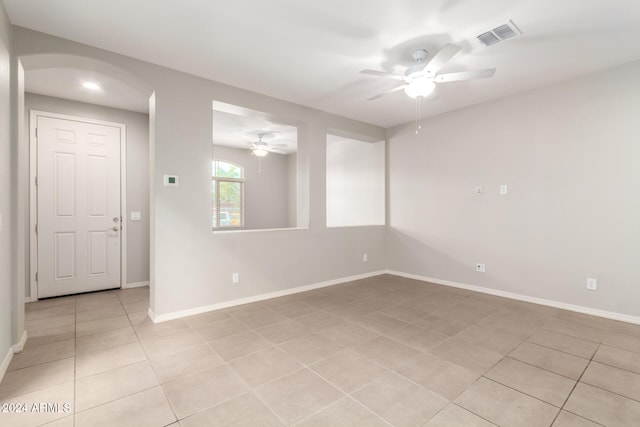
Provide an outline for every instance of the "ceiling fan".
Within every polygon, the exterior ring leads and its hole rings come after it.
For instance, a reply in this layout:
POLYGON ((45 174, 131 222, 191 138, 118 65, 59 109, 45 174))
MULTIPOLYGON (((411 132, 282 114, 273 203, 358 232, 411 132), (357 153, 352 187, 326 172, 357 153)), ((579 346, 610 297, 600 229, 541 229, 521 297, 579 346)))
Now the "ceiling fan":
POLYGON ((280 154, 284 154, 284 152, 276 149, 283 147, 287 147, 287 144, 269 144, 262 139, 268 134, 264 133, 257 133, 258 141, 248 142, 251 147, 251 154, 252 154, 258 157, 262 157, 266 156, 270 152, 272 152, 280 154))
POLYGON ((374 100, 388 94, 403 90, 410 98, 424 98, 429 96, 433 91, 437 84, 458 81, 481 78, 488 78, 494 75, 495 69, 474 70, 441 74, 437 74, 440 69, 456 55, 461 51, 462 47, 452 44, 445 44, 433 57, 430 61, 426 61, 428 54, 426 50, 422 49, 417 50, 412 54, 415 64, 407 68, 404 74, 398 74, 374 70, 361 70, 359 73, 399 80, 405 83, 368 99, 374 100))

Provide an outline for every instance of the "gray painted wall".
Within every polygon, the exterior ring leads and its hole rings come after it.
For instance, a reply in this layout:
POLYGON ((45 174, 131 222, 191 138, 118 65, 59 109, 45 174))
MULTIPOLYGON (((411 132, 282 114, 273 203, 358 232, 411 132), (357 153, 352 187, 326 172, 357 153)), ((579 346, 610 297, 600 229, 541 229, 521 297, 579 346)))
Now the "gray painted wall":
POLYGON ((242 166, 245 174, 244 195, 244 229, 253 229, 289 228, 288 200, 289 196, 288 156, 275 153, 271 153, 260 159, 260 166, 257 157, 251 155, 249 149, 242 149, 213 145, 213 158, 217 160, 227 160, 242 166))
POLYGON ((434 278, 469 284, 635 316, 640 316, 640 268, 640 145, 638 141, 638 113, 640 109, 640 61, 542 89, 446 114, 424 121, 419 135, 414 135, 414 123, 388 130, 389 145, 388 154, 390 193, 388 240, 388 265, 390 269, 434 278), (586 277, 598 278, 599 289, 595 292, 586 290, 586 277), (476 273, 473 266, 478 262, 486 263, 486 273, 476 273), (474 196, 475 186, 484 186, 485 196, 474 196), (508 185, 509 195, 499 196, 500 184, 508 185))
MULTIPOLYGON (((145 282, 149 280, 149 152, 149 122, 147 114, 111 108, 35 94, 27 93, 25 99, 25 105, 27 121, 29 120, 29 110, 36 110, 64 114, 125 124, 127 141, 126 202, 125 225, 127 229, 127 283, 145 282), (142 221, 131 221, 129 212, 136 211, 141 212, 142 221)), ((29 287, 27 283, 27 295, 29 295, 29 287)))
POLYGON ((12 285, 12 263, 14 251, 12 250, 11 233, 13 225, 11 198, 12 194, 11 172, 12 168, 11 159, 11 118, 10 107, 11 103, 10 84, 11 52, 10 24, 3 6, 0 2, 0 214, 2 218, 2 230, 0 230, 0 363, 4 360, 14 342, 12 335, 13 292, 12 285))
POLYGON ((325 144, 327 129, 339 129, 368 138, 384 139, 384 129, 160 67, 140 61, 21 28, 14 28, 16 55, 71 54, 96 59, 111 65, 104 70, 118 70, 148 95, 155 93, 155 104, 150 110, 150 170, 152 175, 150 212, 151 309, 158 314, 163 314, 384 269, 384 226, 327 230, 325 226, 325 144), (298 150, 299 184, 298 224, 309 222, 309 229, 236 233, 211 233, 210 201, 212 106, 213 99, 301 122, 298 150), (169 173, 180 175, 180 188, 162 186, 162 176, 169 173), (239 273, 240 283, 233 286, 231 279, 234 272, 239 273), (369 263, 362 263, 362 252, 369 254, 369 263))

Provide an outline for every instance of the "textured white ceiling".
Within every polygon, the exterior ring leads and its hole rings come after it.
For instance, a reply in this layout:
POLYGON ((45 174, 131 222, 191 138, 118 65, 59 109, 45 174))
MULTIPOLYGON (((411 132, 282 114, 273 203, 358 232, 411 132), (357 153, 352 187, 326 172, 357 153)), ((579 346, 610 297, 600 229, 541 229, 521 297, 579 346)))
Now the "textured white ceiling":
POLYGON ((245 115, 219 111, 214 108, 213 113, 213 144, 227 146, 244 149, 249 149, 252 143, 258 142, 258 135, 263 135, 262 141, 271 146, 276 144, 283 146, 273 147, 283 154, 289 154, 297 152, 297 127, 284 124, 278 123, 266 117, 262 117, 258 114, 245 115))
POLYGON ((140 112, 148 112, 149 106, 148 98, 138 92, 130 86, 118 79, 100 72, 83 69, 54 67, 41 69, 25 70, 25 88, 27 92, 94 104, 140 112), (101 89, 96 91, 87 89, 82 86, 82 82, 94 82, 99 84, 101 89))
POLYGON ((423 116, 428 116, 539 87, 624 63, 640 59, 640 0, 382 0, 267 1, 261 0, 193 0, 186 2, 166 0, 58 0, 54 1, 22 0, 3 0, 13 24, 62 37, 282 99, 387 127, 415 119, 415 103, 401 92, 373 101, 366 99, 393 86, 394 82, 359 74, 363 68, 399 71, 409 65, 411 52, 417 48, 425 48, 433 54, 448 41, 465 47, 442 71, 456 71, 480 68, 497 68, 493 79, 439 85, 437 100, 424 105, 423 116), (523 36, 492 47, 483 47, 474 39, 478 34, 503 23, 511 18, 523 32, 523 36))

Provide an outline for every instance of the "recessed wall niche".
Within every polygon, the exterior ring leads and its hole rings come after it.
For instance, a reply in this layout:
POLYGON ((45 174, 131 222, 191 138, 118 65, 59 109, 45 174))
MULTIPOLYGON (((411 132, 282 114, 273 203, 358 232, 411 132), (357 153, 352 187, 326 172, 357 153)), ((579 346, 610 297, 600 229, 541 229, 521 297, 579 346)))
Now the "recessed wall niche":
POLYGON ((385 225, 385 141, 367 141, 344 136, 339 133, 328 133, 327 137, 326 152, 326 221, 327 227, 339 227, 381 225, 385 225))

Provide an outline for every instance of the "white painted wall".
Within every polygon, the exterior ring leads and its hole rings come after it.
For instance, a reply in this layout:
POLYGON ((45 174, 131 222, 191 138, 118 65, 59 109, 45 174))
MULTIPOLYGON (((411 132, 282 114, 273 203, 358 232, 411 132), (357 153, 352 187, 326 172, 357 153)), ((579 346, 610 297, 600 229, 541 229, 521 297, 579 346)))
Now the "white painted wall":
MULTIPOLYGON (((156 92, 150 120, 151 226, 151 307, 156 314, 164 314, 388 268, 395 270, 638 316, 640 235, 640 174, 636 119, 640 106, 640 63, 631 64, 544 89, 477 106, 426 120, 421 135, 414 135, 412 123, 388 131, 389 226, 326 228, 326 131, 340 129, 377 140, 385 139, 383 129, 188 75, 35 32, 17 28, 12 45, 17 55, 72 53, 103 61, 145 80, 148 93, 156 92), (219 234, 210 233, 211 100, 230 103, 305 123, 300 133, 298 184, 304 187, 298 209, 298 221, 308 219, 310 229, 219 234), (180 174, 180 188, 164 188, 161 183, 163 173, 180 174), (587 293, 584 282, 588 276, 599 278, 599 291, 587 293), (486 262, 487 272, 481 275, 472 271, 475 262, 486 262), (509 184, 509 195, 501 198, 497 193, 499 184, 509 184), (473 196, 473 187, 484 185, 486 196, 473 196), (240 285, 231 285, 231 273, 240 274, 240 285), (360 261, 363 251, 370 255, 367 265, 360 261)), ((4 235, 0 235, 0 250, 8 251, 4 235)), ((0 108, 0 121, 7 121, 8 113, 0 108)), ((0 293, 5 292, 4 277, 0 272, 0 293)), ((5 195, 0 193, 1 209, 5 210, 5 195)), ((0 351, 6 341, 0 330, 0 351)))
POLYGON ((424 121, 419 135, 414 135, 414 123, 388 130, 389 147, 388 151, 390 194, 388 245, 388 267, 392 270, 484 287, 635 316, 640 316, 640 151, 638 124, 640 105, 640 61, 542 89, 446 114, 424 121), (586 277, 598 278, 599 289, 595 292, 586 291, 586 277), (486 273, 476 273, 473 266, 478 262, 486 263, 486 273), (509 194, 503 197, 497 193, 501 184, 508 185, 509 194), (485 196, 474 196, 475 186, 484 186, 485 196))
MULTIPOLYGON (((126 204, 128 212, 124 213, 126 218, 124 222, 127 229, 127 283, 135 283, 149 281, 149 148, 149 120, 147 114, 117 109, 35 94, 27 93, 25 99, 26 116, 28 119, 30 110, 37 110, 121 123, 126 124, 127 152, 127 186, 126 190, 127 196, 126 204), (130 221, 130 211, 141 211, 141 221, 130 221)), ((29 295, 29 286, 27 286, 27 295, 29 295)), ((30 124, 26 123, 27 129, 30 124)))
POLYGON ((326 155, 327 159, 327 186, 326 190, 327 208, 327 227, 337 227, 371 225, 385 225, 385 141, 367 142, 334 135, 328 135, 326 155))
POLYGON ((293 153, 288 155, 287 156, 287 171, 288 175, 287 179, 288 189, 287 203, 288 221, 289 219, 288 227, 298 227, 298 222, 297 220, 299 207, 298 204, 298 180, 299 182, 298 172, 297 153, 293 153))
POLYGON ((288 228, 290 223, 288 209, 289 187, 289 171, 288 156, 275 153, 271 153, 259 160, 259 165, 257 157, 251 155, 249 149, 241 149, 224 146, 213 145, 213 158, 217 160, 227 160, 242 166, 245 174, 244 195, 244 229, 259 229, 288 228))
POLYGON ((151 120, 150 172, 151 254, 152 309, 157 315, 213 304, 384 269, 384 226, 337 229, 326 229, 325 183, 325 157, 326 135, 328 129, 340 129, 376 140, 385 139, 384 129, 225 85, 25 29, 14 28, 16 55, 72 54, 103 61, 142 80, 149 95, 155 91, 155 106, 151 120), (300 165, 298 183, 304 190, 299 196, 298 223, 305 226, 308 218, 309 230, 296 230, 232 233, 211 233, 210 197, 212 106, 213 99, 301 122, 297 160, 300 165), (180 175, 180 188, 162 186, 162 176, 168 173, 180 175), (232 286, 231 277, 234 272, 239 273, 241 283, 232 286), (362 252, 369 254, 369 263, 362 263, 362 252))
POLYGON ((12 178, 11 182, 12 190, 11 203, 13 208, 12 241, 11 245, 14 256, 12 260, 12 307, 13 311, 12 315, 13 343, 18 345, 13 350, 22 350, 23 341, 26 337, 24 328, 25 320, 24 302, 25 298, 25 288, 19 285, 28 281, 29 273, 29 200, 19 195, 28 193, 29 181, 29 170, 18 168, 21 163, 28 162, 28 146, 20 146, 14 142, 26 139, 27 129, 16 125, 24 122, 24 70, 20 61, 14 58, 11 70, 11 96, 12 100, 11 109, 13 114, 11 126, 12 144, 12 178))
POLYGON ((11 103, 10 84, 11 50, 10 24, 3 6, 0 2, 0 214, 1 218, 0 241, 0 378, 3 374, 1 365, 14 343, 12 327, 13 323, 12 316, 14 309, 13 305, 12 272, 14 256, 11 234, 14 225, 13 210, 11 202, 12 196, 12 172, 11 118, 10 107, 11 103))

